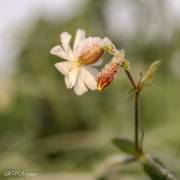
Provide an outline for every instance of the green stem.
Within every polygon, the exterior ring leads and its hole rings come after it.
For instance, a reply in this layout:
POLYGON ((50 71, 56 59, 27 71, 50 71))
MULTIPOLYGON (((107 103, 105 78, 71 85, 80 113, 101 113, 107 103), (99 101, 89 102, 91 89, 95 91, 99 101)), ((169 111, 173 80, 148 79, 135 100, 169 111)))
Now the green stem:
POLYGON ((126 74, 128 77, 132 85, 134 90, 138 89, 137 88, 136 84, 129 70, 125 69, 126 74))
POLYGON ((162 162, 158 161, 160 160, 156 158, 151 155, 145 155, 140 161, 143 165, 144 170, 149 177, 151 177, 152 180, 158 180, 156 179, 163 180, 177 180, 177 178, 162 164, 162 162))
POLYGON ((135 119, 134 124, 135 130, 135 134, 134 138, 136 139, 134 139, 135 143, 135 147, 136 151, 139 151, 140 150, 139 145, 139 117, 138 110, 138 106, 139 102, 138 104, 139 100, 139 91, 136 91, 135 94, 135 98, 134 102, 135 100, 134 104, 135 108, 134 115, 135 119))
POLYGON ((138 153, 140 151, 139 142, 139 122, 138 107, 139 97, 140 91, 138 87, 138 85, 136 85, 136 83, 131 74, 129 70, 125 69, 125 72, 131 83, 133 87, 135 93, 134 106, 135 107, 134 114, 134 138, 135 148, 138 153))
POLYGON ((177 180, 177 179, 172 173, 168 171, 165 167, 158 159, 153 157, 154 156, 144 154, 143 152, 142 145, 142 141, 140 147, 139 140, 139 98, 142 87, 140 83, 141 81, 141 79, 136 83, 128 69, 124 68, 125 72, 133 87, 134 93, 134 139, 135 149, 141 157, 139 160, 143 165, 144 170, 149 177, 153 180, 161 179, 162 180, 177 180))

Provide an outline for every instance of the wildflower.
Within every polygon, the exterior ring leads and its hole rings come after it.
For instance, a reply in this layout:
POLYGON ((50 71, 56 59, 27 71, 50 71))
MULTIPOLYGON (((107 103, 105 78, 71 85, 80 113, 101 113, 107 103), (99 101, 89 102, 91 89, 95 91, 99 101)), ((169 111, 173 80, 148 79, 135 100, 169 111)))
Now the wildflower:
POLYGON ((96 90, 97 87, 96 76, 98 73, 98 69, 97 71, 96 66, 101 63, 99 62, 101 61, 97 62, 103 54, 104 51, 101 47, 105 42, 106 41, 98 37, 93 37, 85 38, 85 31, 80 29, 79 28, 76 32, 75 38, 73 46, 73 49, 71 49, 70 44, 71 36, 69 33, 65 32, 61 33, 60 36, 60 40, 63 46, 59 45, 58 45, 51 49, 51 54, 59 56, 61 58, 65 59, 66 61, 56 63, 55 66, 65 77, 65 83, 67 88, 69 89, 74 88, 74 90, 77 95, 81 95, 87 91, 88 91, 88 88, 92 90, 96 90))
POLYGON ((120 68, 120 66, 124 61, 124 54, 119 54, 115 56, 114 56, 109 64, 106 64, 105 66, 99 74, 98 73, 97 80, 97 88, 100 92, 101 91, 105 88, 111 84, 116 77, 120 68))

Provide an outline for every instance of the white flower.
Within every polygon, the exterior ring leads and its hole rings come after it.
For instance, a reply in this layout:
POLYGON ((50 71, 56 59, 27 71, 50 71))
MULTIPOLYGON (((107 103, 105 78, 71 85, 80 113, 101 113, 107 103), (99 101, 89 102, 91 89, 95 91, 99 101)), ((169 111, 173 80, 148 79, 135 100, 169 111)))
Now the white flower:
POLYGON ((60 40, 63 46, 59 45, 58 45, 52 48, 50 52, 51 52, 51 54, 59 56, 61 58, 65 59, 66 61, 56 63, 55 66, 65 77, 65 83, 68 89, 74 88, 74 90, 77 95, 81 95, 90 89, 92 90, 96 90, 97 88, 96 75, 98 74, 98 70, 95 67, 101 62, 95 62, 102 56, 103 52, 102 48, 101 48, 104 43, 105 42, 101 39, 97 37, 92 38, 94 37, 85 38, 85 31, 80 29, 79 28, 76 32, 75 38, 73 46, 73 49, 71 49, 70 44, 71 36, 69 33, 65 32, 61 33, 60 36, 60 40))

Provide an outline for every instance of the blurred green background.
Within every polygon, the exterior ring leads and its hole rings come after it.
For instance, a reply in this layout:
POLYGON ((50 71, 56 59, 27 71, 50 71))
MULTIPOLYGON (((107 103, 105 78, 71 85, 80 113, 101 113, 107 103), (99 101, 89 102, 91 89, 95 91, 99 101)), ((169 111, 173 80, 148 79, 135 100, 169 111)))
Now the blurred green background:
MULTIPOLYGON (((94 179, 105 158, 117 154, 124 156, 118 149, 111 144, 111 139, 115 136, 127 137, 133 140, 133 107, 132 96, 129 92, 130 85, 123 71, 112 85, 101 93, 95 92, 89 92, 79 98, 72 91, 66 89, 62 76, 54 67, 54 63, 60 61, 59 57, 52 56, 49 52, 52 47, 59 43, 59 32, 67 31, 74 35, 77 28, 84 28, 88 35, 94 36, 109 37, 119 49, 124 49, 134 75, 138 77, 140 72, 145 72, 149 64, 155 60, 162 59, 162 64, 151 86, 143 92, 140 102, 140 112, 141 124, 145 131, 144 147, 147 152, 155 154, 165 163, 168 168, 180 178, 180 52, 180 29, 178 25, 180 18, 175 21, 168 10, 167 1, 156 1, 130 0, 126 1, 120 0, 85 0, 80 8, 70 18, 56 17, 48 19, 40 14, 35 16, 36 22, 31 27, 20 26, 15 32, 17 45, 22 44, 18 55, 12 64, 14 70, 10 74, 1 77, 0 97, 1 101, 0 108, 0 163, 1 179, 7 179, 12 177, 5 177, 3 172, 9 169, 34 171, 39 174, 34 177, 17 177, 12 179, 22 179, 47 180, 51 179, 70 180, 89 180, 94 179)), ((143 172, 140 165, 134 164, 119 168, 120 173, 118 178, 125 180, 138 179, 149 179, 143 172)))

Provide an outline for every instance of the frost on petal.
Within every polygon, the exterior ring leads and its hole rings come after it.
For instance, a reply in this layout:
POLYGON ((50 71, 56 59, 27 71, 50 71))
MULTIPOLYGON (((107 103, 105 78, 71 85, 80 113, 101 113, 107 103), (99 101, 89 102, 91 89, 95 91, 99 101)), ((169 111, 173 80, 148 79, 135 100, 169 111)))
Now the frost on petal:
POLYGON ((92 90, 96 90, 97 89, 96 74, 99 72, 94 68, 86 67, 88 68, 83 68, 81 69, 81 73, 80 75, 87 87, 92 90))
POLYGON ((60 72, 64 75, 67 75, 70 71, 72 67, 72 64, 69 62, 63 61, 65 62, 60 62, 55 64, 55 66, 58 70, 60 72))
POLYGON ((72 69, 65 77, 65 83, 67 88, 70 89, 75 85, 77 79, 78 73, 79 70, 77 69, 72 69))
POLYGON ((78 77, 77 81, 74 87, 74 91, 76 95, 81 95, 88 91, 88 90, 83 81, 82 78, 78 77))
POLYGON ((58 46, 53 47, 50 52, 52 54, 67 60, 69 60, 69 58, 60 45, 56 45, 58 46))
POLYGON ((85 40, 85 31, 81 29, 77 29, 74 42, 73 47, 73 51, 75 52, 81 40, 82 41, 84 38, 85 40))

